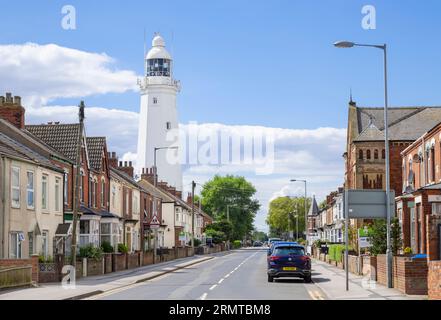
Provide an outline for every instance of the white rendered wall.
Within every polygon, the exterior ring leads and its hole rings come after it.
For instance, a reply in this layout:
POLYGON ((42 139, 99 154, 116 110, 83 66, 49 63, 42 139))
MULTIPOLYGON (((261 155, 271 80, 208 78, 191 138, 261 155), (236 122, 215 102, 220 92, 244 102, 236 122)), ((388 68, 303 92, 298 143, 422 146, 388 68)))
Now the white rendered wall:
MULTIPOLYGON (((148 84, 141 94, 140 118, 138 140, 138 156, 136 172, 140 173, 143 168, 151 168, 154 164, 154 147, 180 146, 177 139, 168 141, 167 138, 167 122, 171 123, 171 130, 177 132, 178 126, 178 115, 176 105, 176 98, 177 90, 176 86, 171 84, 148 84), (158 100, 154 105, 154 98, 158 100)), ((164 181, 178 190, 182 190, 182 177, 180 163, 172 163, 167 160, 167 153, 174 153, 180 150, 157 150, 157 165, 158 181, 164 181)), ((147 78, 148 82, 155 79, 147 78)), ((172 157, 178 160, 179 157, 172 157)))

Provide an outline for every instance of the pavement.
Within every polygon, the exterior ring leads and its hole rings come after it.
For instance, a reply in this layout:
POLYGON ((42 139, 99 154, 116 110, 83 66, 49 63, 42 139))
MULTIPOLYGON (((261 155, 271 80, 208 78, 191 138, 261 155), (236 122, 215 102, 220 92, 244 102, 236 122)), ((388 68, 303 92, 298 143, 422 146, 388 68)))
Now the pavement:
POLYGON ((229 253, 222 253, 204 256, 197 256, 186 258, 173 260, 168 262, 160 263, 129 270, 125 270, 108 274, 78 279, 74 287, 70 286, 64 287, 59 283, 42 284, 37 287, 15 289, 0 291, 0 300, 77 300, 105 292, 125 287, 148 280, 194 265, 229 253))
POLYGON ((204 256, 196 256, 95 277, 88 277, 77 281, 75 289, 67 289, 58 284, 49 284, 34 288, 21 289, 0 293, 0 300, 51 300, 74 299, 97 300, 356 300, 375 300, 428 299, 424 296, 407 296, 397 290, 388 288, 368 281, 363 277, 350 274, 350 291, 345 291, 345 271, 317 260, 313 260, 312 267, 312 283, 306 283, 301 279, 276 279, 272 284, 267 281, 266 267, 267 259, 266 248, 248 248, 204 256))

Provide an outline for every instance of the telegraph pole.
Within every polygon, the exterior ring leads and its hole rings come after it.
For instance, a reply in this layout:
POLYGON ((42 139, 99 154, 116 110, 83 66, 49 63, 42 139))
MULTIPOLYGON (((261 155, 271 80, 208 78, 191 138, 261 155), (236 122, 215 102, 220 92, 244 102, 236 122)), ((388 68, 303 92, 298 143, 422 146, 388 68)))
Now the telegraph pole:
POLYGON ((79 108, 79 134, 77 150, 76 169, 76 179, 74 185, 74 190, 73 213, 73 227, 72 231, 71 252, 71 264, 75 269, 76 265, 76 258, 77 236, 78 213, 80 205, 80 200, 79 187, 81 176, 81 161, 83 133, 84 123, 84 107, 85 109, 84 101, 81 101, 79 108))
POLYGON ((192 183, 192 233, 191 244, 193 252, 194 255, 194 208, 195 200, 194 198, 195 194, 195 190, 196 184, 193 180, 192 183))

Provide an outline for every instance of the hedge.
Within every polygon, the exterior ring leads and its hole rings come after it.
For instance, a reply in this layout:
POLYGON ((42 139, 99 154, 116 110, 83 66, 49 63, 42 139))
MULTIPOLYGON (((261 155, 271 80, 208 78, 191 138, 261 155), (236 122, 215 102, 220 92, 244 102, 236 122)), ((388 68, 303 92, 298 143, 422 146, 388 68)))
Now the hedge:
MULTIPOLYGON (((328 256, 331 261, 333 261, 342 262, 345 249, 345 245, 343 244, 333 244, 328 246, 328 256)), ((350 247, 349 245, 349 251, 353 250, 352 249, 351 245, 350 247)))

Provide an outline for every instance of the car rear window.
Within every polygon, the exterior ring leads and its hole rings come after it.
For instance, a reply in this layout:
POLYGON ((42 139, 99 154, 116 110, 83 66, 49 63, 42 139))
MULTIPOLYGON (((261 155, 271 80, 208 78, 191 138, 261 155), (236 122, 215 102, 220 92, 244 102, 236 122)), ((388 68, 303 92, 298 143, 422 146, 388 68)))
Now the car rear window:
POLYGON ((289 255, 304 255, 304 249, 300 247, 276 247, 274 251, 274 255, 280 255, 278 256, 289 255))

